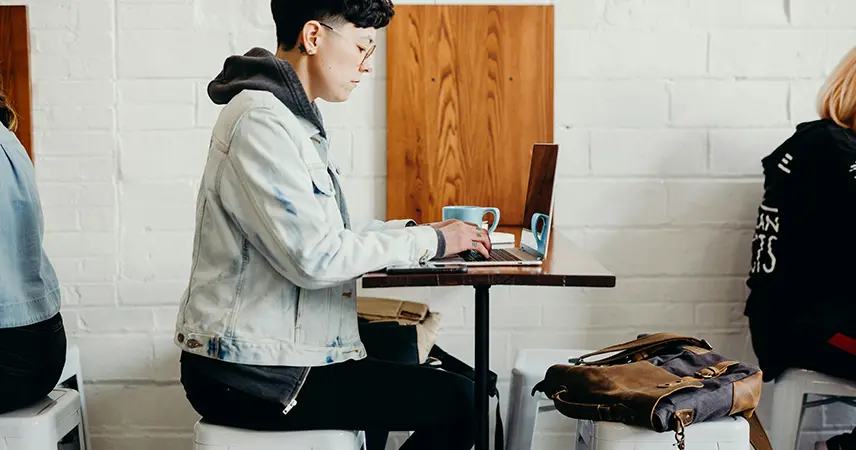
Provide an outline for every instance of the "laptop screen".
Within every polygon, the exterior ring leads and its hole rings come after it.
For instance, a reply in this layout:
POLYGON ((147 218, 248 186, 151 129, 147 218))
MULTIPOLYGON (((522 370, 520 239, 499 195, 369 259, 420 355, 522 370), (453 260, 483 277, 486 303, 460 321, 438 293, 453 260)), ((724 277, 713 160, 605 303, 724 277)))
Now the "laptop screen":
POLYGON ((555 178, 558 156, 558 144, 536 144, 533 149, 523 221, 524 235, 521 242, 524 246, 536 249, 540 246, 535 240, 533 235, 541 236, 545 239, 543 247, 543 256, 546 256, 549 245, 550 230, 552 223, 555 178), (550 217, 547 230, 542 229, 546 221, 540 220, 536 223, 537 229, 529 230, 532 226, 532 218, 537 214, 542 214, 550 217))
POLYGON ((533 215, 537 213, 552 216, 553 193, 558 154, 558 144, 536 144, 533 149, 525 208, 523 228, 529 228, 533 215))

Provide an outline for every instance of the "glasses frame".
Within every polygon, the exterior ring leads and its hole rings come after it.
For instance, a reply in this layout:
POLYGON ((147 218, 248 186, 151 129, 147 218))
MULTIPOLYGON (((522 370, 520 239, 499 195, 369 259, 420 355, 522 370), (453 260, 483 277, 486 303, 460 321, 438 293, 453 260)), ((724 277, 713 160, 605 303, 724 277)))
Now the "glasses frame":
POLYGON ((325 28, 357 46, 364 54, 363 58, 360 62, 359 67, 363 67, 368 60, 373 54, 376 48, 376 44, 373 43, 368 46, 366 46, 358 42, 329 25, 322 22, 318 23, 325 28))

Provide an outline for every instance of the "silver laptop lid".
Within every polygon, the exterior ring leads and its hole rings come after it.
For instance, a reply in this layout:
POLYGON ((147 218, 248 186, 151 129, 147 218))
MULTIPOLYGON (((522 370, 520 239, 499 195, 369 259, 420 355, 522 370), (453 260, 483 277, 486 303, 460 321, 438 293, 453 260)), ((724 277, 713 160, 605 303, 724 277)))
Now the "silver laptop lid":
POLYGON ((558 144, 537 144, 533 147, 524 216, 523 232, 521 238, 521 247, 529 253, 542 258, 546 258, 549 247, 549 241, 551 233, 554 204, 555 179, 558 157, 558 144))

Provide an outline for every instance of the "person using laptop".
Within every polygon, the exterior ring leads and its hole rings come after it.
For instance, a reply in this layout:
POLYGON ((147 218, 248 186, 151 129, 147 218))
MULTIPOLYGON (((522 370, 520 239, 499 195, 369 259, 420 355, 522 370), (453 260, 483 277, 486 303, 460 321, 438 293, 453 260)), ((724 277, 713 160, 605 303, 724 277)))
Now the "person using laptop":
POLYGON ((16 113, 0 91, 0 197, 0 414, 29 406, 43 398, 57 385, 64 366, 66 355, 66 336, 60 311, 61 299, 58 281, 52 265, 43 248, 43 216, 36 184, 34 167, 25 149, 14 133, 18 122, 16 113))
POLYGON ((223 107, 212 133, 209 155, 199 190, 192 271, 178 314, 174 341, 182 351, 180 378, 192 407, 208 422, 228 426, 274 430, 341 429, 366 431, 369 448, 384 449, 387 430, 415 430, 402 449, 471 449, 474 439, 473 383, 465 377, 426 367, 397 365, 369 359, 360 340, 356 310, 357 277, 393 265, 413 264, 473 249, 487 256, 491 247, 487 232, 457 220, 417 227, 412 221, 374 222, 359 230, 352 227, 340 175, 328 145, 327 134, 316 101, 345 102, 365 74, 372 71, 377 30, 386 26, 394 14, 390 0, 272 0, 271 9, 276 26, 277 50, 273 53, 258 47, 226 59, 222 71, 207 87, 210 100, 223 107))

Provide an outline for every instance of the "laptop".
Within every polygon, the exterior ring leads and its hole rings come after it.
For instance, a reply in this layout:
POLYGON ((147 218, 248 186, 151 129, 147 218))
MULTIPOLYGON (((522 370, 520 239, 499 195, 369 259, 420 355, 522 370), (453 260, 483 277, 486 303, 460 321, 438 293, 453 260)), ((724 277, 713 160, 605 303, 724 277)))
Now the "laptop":
POLYGON ((489 260, 474 250, 431 262, 436 266, 454 265, 481 266, 540 265, 546 260, 551 230, 554 199, 554 186, 558 155, 558 144, 536 144, 533 148, 524 213, 524 226, 519 247, 506 249, 492 249, 489 260))

